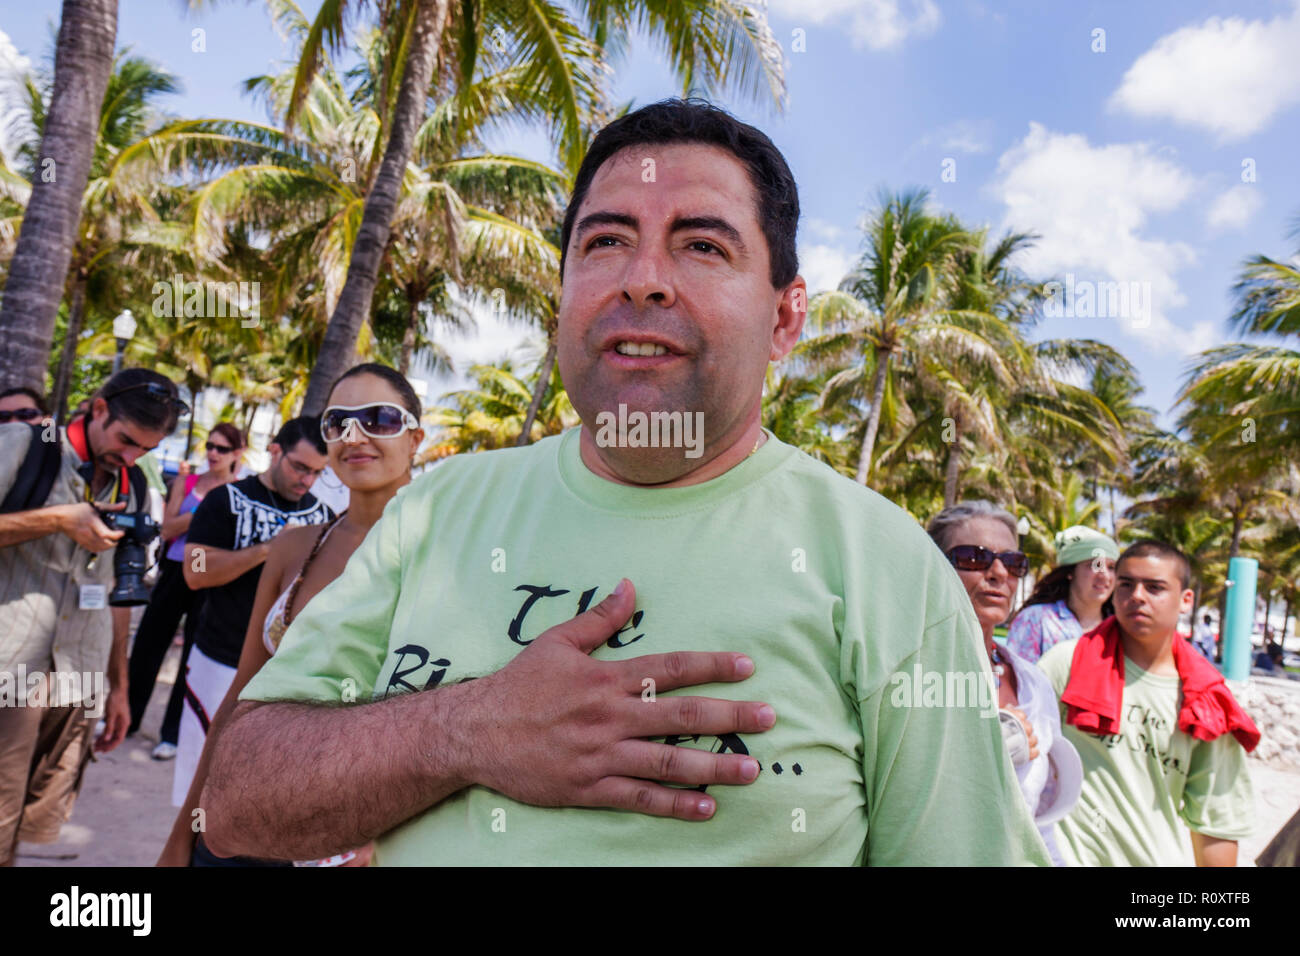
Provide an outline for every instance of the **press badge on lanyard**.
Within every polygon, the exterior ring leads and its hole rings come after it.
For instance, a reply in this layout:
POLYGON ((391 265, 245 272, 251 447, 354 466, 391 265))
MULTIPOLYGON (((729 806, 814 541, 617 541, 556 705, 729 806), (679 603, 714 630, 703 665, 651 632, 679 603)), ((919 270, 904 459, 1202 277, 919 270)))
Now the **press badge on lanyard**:
MULTIPOLYGON (((101 610, 107 606, 107 586, 99 583, 86 583, 80 584, 78 610, 101 610)), ((120 476, 115 481, 110 503, 116 503, 119 497, 121 486, 120 476)), ((85 487, 85 496, 87 501, 93 504, 88 481, 85 487)), ((93 555, 87 565, 88 569, 93 567, 99 555, 93 555)))

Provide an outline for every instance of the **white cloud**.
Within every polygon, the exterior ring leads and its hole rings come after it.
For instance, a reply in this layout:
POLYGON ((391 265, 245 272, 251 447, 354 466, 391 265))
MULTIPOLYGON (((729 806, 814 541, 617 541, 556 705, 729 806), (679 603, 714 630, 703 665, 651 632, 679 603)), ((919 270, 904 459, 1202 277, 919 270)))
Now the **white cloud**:
POLYGON ((4 31, 0 29, 0 150, 7 162, 12 163, 16 144, 12 142, 6 131, 16 116, 22 114, 19 105, 21 99, 20 78, 30 71, 32 65, 29 58, 21 54, 4 31))
POLYGON ((1162 117, 1213 132, 1223 141, 1239 139, 1263 129, 1276 114, 1300 102, 1300 71, 1295 62, 1300 46, 1300 1, 1292 12, 1267 21, 1211 17, 1199 25, 1184 27, 1161 38, 1129 68, 1110 104, 1137 116, 1162 117))
POLYGON ((31 60, 19 52, 8 35, 0 29, 0 74, 25 73, 31 69, 31 60))
POLYGON ((813 244, 799 248, 800 273, 806 281, 809 294, 814 295, 819 292, 835 289, 850 269, 854 261, 854 256, 842 247, 824 244, 813 244))
POLYGON ((1223 192, 1213 200, 1207 212, 1206 219, 1207 225, 1213 229, 1241 230, 1262 206, 1263 202, 1258 185, 1238 184, 1223 192))
MULTIPOLYGON (((1194 190, 1195 178, 1172 161, 1142 143, 1092 146, 1083 135, 1053 132, 1033 122, 1027 135, 1000 157, 997 175, 988 190, 1006 206, 1003 227, 1039 233, 1042 237, 1025 254, 1020 264, 1031 274, 1062 277, 1071 274, 1081 280, 1132 283, 1146 291, 1147 315, 1074 319, 1079 323, 1117 322, 1122 329, 1154 347, 1191 353, 1213 329, 1183 330, 1168 315, 1187 301, 1176 280, 1178 271, 1194 262, 1196 256, 1188 243, 1155 238, 1146 233, 1149 216, 1178 208, 1194 190)), ((1082 327, 1071 333, 1081 336, 1094 334, 1082 327)))
POLYGON ((771 0, 769 9, 797 25, 804 23, 820 24, 848 22, 848 31, 854 47, 882 50, 898 46, 910 35, 924 35, 935 31, 941 22, 941 14, 933 0, 814 0, 771 0))
POLYGON ((909 158, 922 151, 931 152, 938 151, 943 154, 977 154, 987 152, 992 138, 992 123, 988 120, 961 119, 925 132, 904 154, 904 158, 909 158))

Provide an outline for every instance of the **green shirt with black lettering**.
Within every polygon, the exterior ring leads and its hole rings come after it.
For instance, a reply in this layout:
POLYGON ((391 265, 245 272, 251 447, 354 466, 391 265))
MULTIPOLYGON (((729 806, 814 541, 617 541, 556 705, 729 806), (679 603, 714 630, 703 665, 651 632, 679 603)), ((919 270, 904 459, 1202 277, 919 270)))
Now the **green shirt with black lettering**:
POLYGON ((617 810, 530 807, 481 786, 468 787, 379 838, 375 858, 380 865, 479 864, 873 864, 1049 864, 1022 798, 993 713, 975 701, 899 700, 897 675, 973 674, 992 679, 976 619, 955 572, 913 519, 888 501, 773 438, 726 474, 694 486, 659 489, 619 485, 594 475, 581 461, 577 429, 532 446, 450 458, 400 491, 339 576, 298 614, 275 656, 245 688, 242 699, 338 701, 429 690, 496 672, 541 634, 601 600, 625 575, 637 588, 636 612, 593 656, 612 661, 677 650, 745 652, 757 663, 755 675, 739 683, 691 687, 673 693, 769 702, 778 718, 766 733, 667 738, 673 745, 752 755, 763 768, 757 781, 745 786, 708 786, 718 808, 711 821, 692 823, 617 810))
MULTIPOLYGON (((1085 733, 1066 723, 1067 707, 1061 704, 1062 731, 1079 752, 1084 768, 1082 795, 1072 812, 1056 824, 1057 845, 1068 864, 1091 866, 1179 866, 1195 864, 1189 828, 1212 837, 1239 841, 1252 833, 1254 818, 1253 793, 1244 749, 1230 733, 1207 743, 1177 729, 1182 687, 1178 677, 1148 673, 1126 656, 1120 734, 1101 736, 1085 733)), ((1051 681, 1059 699, 1066 686, 1077 638, 1053 646, 1037 663, 1051 681)))

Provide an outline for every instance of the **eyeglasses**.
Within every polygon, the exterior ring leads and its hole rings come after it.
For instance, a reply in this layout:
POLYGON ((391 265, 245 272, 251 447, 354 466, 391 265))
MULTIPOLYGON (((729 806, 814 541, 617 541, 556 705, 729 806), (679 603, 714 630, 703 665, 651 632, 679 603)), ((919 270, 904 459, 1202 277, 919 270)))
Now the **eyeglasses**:
POLYGON ((315 469, 295 460, 287 455, 283 458, 299 476, 313 480, 321 475, 324 469, 315 469))
POLYGON ((6 410, 0 411, 0 424, 4 424, 13 421, 32 422, 45 415, 40 410, 35 408, 22 408, 14 410, 6 410))
POLYGON ((1009 574, 1017 578, 1022 577, 1028 572, 1029 564, 1026 554, 1021 551, 1007 551, 996 553, 981 546, 964 545, 951 548, 945 555, 956 569, 966 571, 981 571, 989 569, 995 560, 1000 560, 1009 574))
POLYGON ((218 444, 211 441, 207 441, 205 446, 207 451, 215 451, 222 454, 226 454, 235 451, 235 448, 218 444))
POLYGON ((326 409, 321 418, 321 433, 324 440, 330 443, 350 437, 350 428, 359 428, 362 433, 372 438, 386 438, 398 436, 408 429, 419 428, 418 420, 407 410, 399 406, 387 403, 377 403, 361 406, 333 406, 326 409))
POLYGON ((144 389, 151 398, 162 404, 171 404, 181 416, 191 415, 190 406, 178 397, 166 386, 157 382, 146 382, 128 386, 105 394, 101 397, 107 401, 133 390, 144 389))

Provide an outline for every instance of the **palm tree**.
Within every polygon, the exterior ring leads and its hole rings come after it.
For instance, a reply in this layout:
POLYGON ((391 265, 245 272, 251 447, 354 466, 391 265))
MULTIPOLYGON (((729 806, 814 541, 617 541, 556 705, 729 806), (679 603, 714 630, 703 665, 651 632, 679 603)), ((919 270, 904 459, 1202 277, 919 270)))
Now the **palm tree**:
MULTIPOLYGON (((1269 454, 1294 456, 1300 452, 1300 351, 1285 345, 1233 343, 1205 351, 1192 369, 1180 401, 1197 407, 1201 424, 1210 429, 1215 442, 1248 436, 1238 444, 1252 444, 1256 453, 1264 446, 1269 454), (1211 408, 1220 409, 1212 423, 1205 417, 1211 408), (1254 431, 1267 438, 1256 442, 1254 431)), ((1228 324, 1241 334, 1276 336, 1285 341, 1300 337, 1300 249, 1289 263, 1258 254, 1245 262, 1234 288, 1236 306, 1228 324)), ((1300 239, 1300 218, 1290 238, 1300 239)))
POLYGON ((64 291, 63 282, 73 255, 84 194, 95 151, 96 128, 112 69, 117 27, 117 0, 64 0, 56 49, 53 88, 41 136, 40 175, 35 177, 8 274, 0 314, 0 380, 41 389, 57 313, 64 291))
MULTIPOLYGON (((165 269, 165 262, 184 258, 181 229, 166 217, 184 190, 160 180, 148 158, 131 148, 161 123, 152 103, 158 96, 178 91, 175 77, 142 59, 122 53, 115 60, 99 118, 94 151, 68 276, 68 299, 64 341, 51 395, 51 408, 59 422, 65 418, 66 398, 87 314, 103 319, 119 310, 138 291, 139 275, 147 264, 165 269)), ((11 195, 18 206, 25 201, 40 173, 39 137, 48 119, 50 82, 27 77, 20 144, 17 153, 22 169, 10 171, 11 195)))
POLYGON ((842 430, 842 415, 821 407, 820 399, 829 371, 810 378, 792 374, 780 374, 775 366, 768 366, 763 397, 762 422, 778 439, 799 449, 815 459, 825 463, 846 476, 853 476, 853 467, 848 443, 838 439, 835 433, 842 430))
POLYGON ((971 237, 952 216, 933 216, 924 209, 929 192, 919 189, 897 194, 881 193, 880 206, 867 227, 866 248, 852 272, 843 280, 838 291, 819 294, 808 304, 811 328, 822 333, 796 347, 796 358, 820 367, 849 355, 852 363, 827 382, 824 405, 834 401, 869 402, 856 468, 856 481, 868 483, 876 440, 889 398, 892 362, 918 354, 921 334, 931 347, 944 337, 966 336, 966 329, 954 329, 934 317, 954 287, 957 255, 971 245, 971 237))
MULTIPOLYGON (((242 230, 264 236, 265 253, 250 261, 271 263, 262 315, 290 316, 299 333, 284 355, 285 402, 302 400, 307 374, 321 350, 326 323, 341 297, 366 202, 366 187, 378 174, 382 117, 376 104, 385 57, 383 36, 374 31, 359 36, 360 63, 342 78, 327 64, 316 72, 297 113, 295 135, 262 125, 218 120, 184 121, 163 129, 147 144, 171 170, 201 180, 187 211, 196 250, 209 257, 228 261, 231 237, 242 230)), ((465 326, 470 319, 451 289, 485 300, 500 289, 506 310, 521 309, 524 298, 546 292, 555 281, 559 256, 536 229, 558 217, 566 183, 561 175, 540 164, 516 157, 482 154, 479 135, 488 122, 517 115, 528 98, 519 69, 482 78, 465 91, 465 107, 450 99, 437 104, 417 132, 413 161, 406 171, 388 247, 381 296, 357 343, 364 353, 377 346, 373 331, 396 328, 394 361, 406 369, 418 343, 429 350, 422 333, 425 313, 450 326, 465 326)), ((284 118, 297 74, 292 68, 281 75, 251 78, 245 87, 264 98, 272 117, 284 118)), ((279 6, 277 23, 304 43, 311 26, 290 2, 279 6)))
MULTIPOLYGON (((448 393, 443 399, 452 399, 452 404, 431 409, 425 415, 425 421, 434 426, 431 443, 417 460, 416 464, 424 464, 450 454, 497 449, 515 444, 533 393, 533 383, 518 377, 507 358, 494 365, 475 365, 468 371, 475 384, 474 388, 448 393)), ((579 420, 561 384, 557 370, 553 367, 540 408, 532 425, 532 441, 559 433, 578 424, 579 420)))
MULTIPOLYGON (((624 0, 584 0, 576 5, 581 24, 558 5, 528 0, 450 4, 447 0, 390 0, 382 5, 383 29, 394 52, 392 72, 380 84, 393 106, 385 110, 383 159, 368 192, 342 292, 329 322, 324 343, 303 404, 307 413, 320 412, 329 385, 346 366, 369 308, 399 198, 400 184, 413 149, 436 64, 442 62, 444 89, 466 90, 482 60, 494 69, 521 67, 540 114, 552 118, 565 167, 573 168, 587 143, 581 138, 587 116, 602 109, 603 50, 620 51, 635 30, 661 40, 670 65, 688 88, 695 83, 707 89, 732 80, 750 92, 763 88, 782 101, 781 53, 762 15, 728 0, 645 4, 624 0)), ((288 117, 290 124, 327 49, 340 49, 346 18, 358 5, 339 0, 323 4, 303 50, 288 117)))

